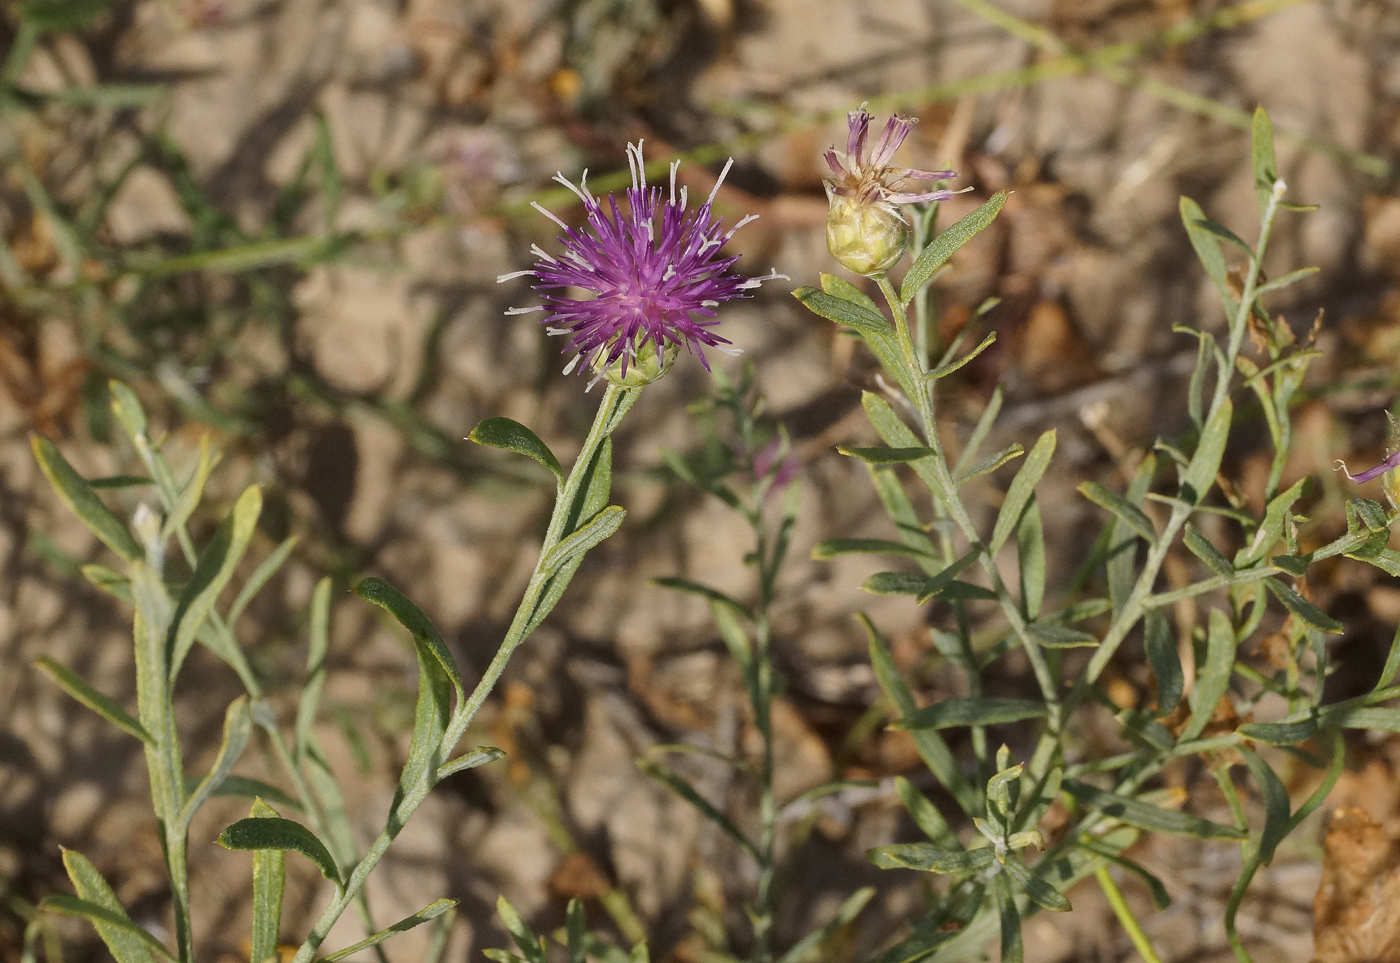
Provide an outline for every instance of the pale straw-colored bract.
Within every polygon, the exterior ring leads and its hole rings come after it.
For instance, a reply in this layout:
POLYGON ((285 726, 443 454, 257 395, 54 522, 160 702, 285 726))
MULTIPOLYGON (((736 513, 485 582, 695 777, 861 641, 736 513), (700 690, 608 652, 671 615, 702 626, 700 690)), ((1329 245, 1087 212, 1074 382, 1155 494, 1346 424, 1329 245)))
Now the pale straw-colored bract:
POLYGON ((587 170, 576 186, 559 173, 555 179, 578 195, 586 210, 586 223, 575 229, 536 203, 534 207, 561 227, 561 254, 557 257, 536 246, 532 249, 538 260, 533 268, 504 275, 497 280, 532 277, 544 303, 533 307, 509 309, 511 314, 541 313, 550 333, 570 336, 569 349, 576 353, 565 372, 581 367, 600 371, 620 362, 623 377, 642 351, 655 351, 659 363, 666 350, 684 345, 708 368, 704 347, 734 353, 729 341, 714 332, 717 308, 726 301, 747 297, 764 281, 784 277, 775 272, 749 279, 731 270, 739 257, 722 251, 737 230, 758 216, 750 214, 727 230, 713 212, 714 199, 733 162, 728 162, 702 206, 689 210, 687 189, 676 185, 678 162, 671 164, 669 191, 647 184, 641 142, 626 148, 633 181, 621 205, 613 195, 598 200, 586 187, 587 170), (581 290, 592 296, 573 297, 569 289, 581 290))

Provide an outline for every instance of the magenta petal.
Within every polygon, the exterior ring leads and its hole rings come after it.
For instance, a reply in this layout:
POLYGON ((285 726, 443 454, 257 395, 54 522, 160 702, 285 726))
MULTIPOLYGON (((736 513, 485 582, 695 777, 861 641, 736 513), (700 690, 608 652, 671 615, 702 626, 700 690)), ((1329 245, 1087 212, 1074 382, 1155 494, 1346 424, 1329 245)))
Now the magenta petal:
POLYGON ((845 173, 837 154, 833 148, 828 148, 824 153, 824 158, 834 174, 839 175, 845 173))
POLYGON ((1363 483, 1375 479, 1400 465, 1400 450, 1391 453, 1379 464, 1353 476, 1346 467, 1344 462, 1338 462, 1338 466, 1353 483, 1363 483))
POLYGON ((847 154, 854 162, 858 162, 864 150, 871 115, 863 106, 857 110, 848 113, 848 139, 847 154))
POLYGON ((913 122, 902 115, 897 114, 891 116, 875 145, 870 160, 871 165, 876 168, 885 168, 912 129, 913 122))

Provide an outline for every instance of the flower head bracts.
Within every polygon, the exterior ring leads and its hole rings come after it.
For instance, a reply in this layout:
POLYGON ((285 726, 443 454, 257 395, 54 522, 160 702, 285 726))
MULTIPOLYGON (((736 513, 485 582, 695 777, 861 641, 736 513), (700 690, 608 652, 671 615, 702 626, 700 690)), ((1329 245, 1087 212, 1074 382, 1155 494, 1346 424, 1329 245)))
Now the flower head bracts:
POLYGON ((848 140, 845 155, 830 147, 823 156, 836 178, 828 183, 828 193, 846 197, 861 203, 910 204, 945 200, 960 192, 944 189, 929 191, 905 191, 897 189, 905 179, 932 181, 948 179, 957 176, 952 170, 928 171, 888 166, 895 153, 912 130, 915 120, 900 114, 892 115, 868 152, 867 145, 871 115, 863 104, 859 109, 848 114, 848 140))
POLYGON ((586 225, 574 229, 536 203, 534 207, 561 227, 562 256, 554 257, 537 246, 532 249, 538 260, 534 268, 501 276, 500 281, 531 275, 544 303, 537 307, 511 309, 508 313, 544 312, 549 334, 568 335, 575 355, 565 372, 584 364, 601 372, 620 362, 621 376, 626 379, 628 368, 642 362, 639 352, 654 352, 658 374, 683 344, 709 368, 703 347, 731 352, 730 342, 714 332, 716 308, 726 301, 746 297, 764 281, 782 277, 774 272, 759 278, 746 278, 731 271, 738 257, 720 253, 735 232, 758 215, 748 215, 726 231, 712 212, 713 201, 733 161, 726 165, 708 198, 699 207, 689 211, 687 190, 676 186, 677 161, 671 165, 669 194, 647 184, 640 142, 627 148, 632 180, 622 205, 611 195, 600 201, 586 188, 586 170, 577 187, 559 174, 555 179, 578 195, 586 212, 586 225), (591 292, 592 298, 578 299, 564 293, 571 287, 591 292))

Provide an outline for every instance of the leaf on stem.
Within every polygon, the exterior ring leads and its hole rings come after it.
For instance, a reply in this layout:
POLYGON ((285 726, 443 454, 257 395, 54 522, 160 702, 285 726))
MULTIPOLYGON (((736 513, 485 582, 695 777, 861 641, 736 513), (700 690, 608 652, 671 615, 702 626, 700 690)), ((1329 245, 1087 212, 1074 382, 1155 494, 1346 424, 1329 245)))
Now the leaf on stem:
POLYGON ((252 725, 247 696, 240 696, 229 705, 226 711, 220 748, 210 772, 201 780, 187 800, 175 824, 182 829, 187 830, 194 815, 202 804, 213 794, 228 776, 248 741, 252 725))
POLYGON ((833 918, 821 928, 807 935, 793 945, 791 949, 779 958, 778 963, 803 963, 809 959, 817 958, 817 952, 826 944, 843 928, 851 923, 876 893, 875 887, 862 887, 846 898, 838 908, 833 918))
MULTIPOLYGON (((132 922, 107 882, 86 857, 74 850, 64 849, 61 860, 83 906, 60 903, 55 909, 61 912, 84 910, 69 915, 83 915, 92 921, 99 935, 118 963, 152 963, 151 951, 152 943, 159 945, 159 941, 132 922)), ((160 945, 161 954, 170 958, 170 952, 160 945)))
POLYGON ((759 856, 757 847, 732 820, 706 799, 686 780, 669 767, 653 760, 639 759, 636 764, 647 775, 668 788, 690 804, 708 820, 730 836, 752 855, 759 856))
POLYGON ((1219 702, 1227 693, 1234 665, 1237 643, 1236 635, 1229 616, 1224 610, 1216 608, 1210 612, 1204 665, 1198 667, 1197 678, 1189 698, 1191 714, 1179 738, 1181 742, 1197 738, 1205 729, 1214 715, 1219 702))
POLYGON ((33 664, 70 696, 119 728, 149 745, 154 745, 154 741, 138 721, 123 709, 118 703, 94 689, 86 681, 48 656, 39 656, 33 664))
POLYGON ((1127 797, 1114 794, 1075 780, 1065 780, 1062 785, 1065 791, 1086 805, 1099 809, 1107 815, 1138 828, 1170 835, 1209 839, 1241 839, 1246 837, 1246 833, 1236 827, 1215 823, 1187 813, 1167 809, 1127 797))
POLYGON ((467 436, 469 440, 481 445, 510 451, 530 458, 551 471, 562 485, 566 474, 557 458, 543 441, 527 427, 511 419, 503 417, 490 417, 479 423, 467 436))
POLYGON ((84 479, 78 474, 49 440, 35 433, 31 438, 31 448, 42 472, 60 498, 88 529, 109 548, 128 561, 134 561, 144 557, 144 551, 128 529, 100 499, 84 479))
POLYGON ((1265 822, 1258 841, 1258 854, 1266 866, 1271 862, 1276 848, 1286 834, 1290 820, 1290 804, 1286 789, 1272 769, 1255 752, 1243 747, 1238 747, 1238 751, 1263 795, 1265 806, 1265 822))
POLYGON ((952 255, 978 233, 990 224, 1003 207, 1009 195, 1008 191, 999 191, 976 209, 962 218, 932 240, 919 255, 909 269, 903 281, 900 292, 900 301, 907 306, 914 297, 931 279, 935 271, 950 259, 952 255))
POLYGON ((1070 901, 1050 884, 1032 873, 1026 866, 1013 857, 1009 857, 1001 864, 1006 875, 1010 877, 1014 884, 1023 890, 1032 902, 1043 908, 1058 912, 1069 912, 1072 908, 1070 901))
POLYGON ((870 850, 866 857, 879 868, 904 868, 943 874, 976 872, 994 862, 994 849, 989 846, 968 850, 944 850, 931 843, 908 843, 883 846, 870 850))
POLYGON ((853 457, 872 465, 887 465, 908 463, 931 457, 937 453, 933 449, 925 447, 904 447, 900 448, 884 447, 857 447, 837 446, 837 450, 842 454, 853 457))
POLYGON ((1207 421, 1190 462, 1182 474, 1180 493, 1182 500, 1193 506, 1200 504, 1213 486, 1224 454, 1233 417, 1233 404, 1227 397, 1207 421))
POLYGON ((226 849, 245 851, 268 850, 295 851, 312 861, 323 877, 341 887, 341 880, 336 865, 325 845, 312 831, 294 821, 279 817, 265 816, 253 816, 238 821, 226 827, 217 839, 217 843, 226 849))
MULTIPOLYGON (((253 895, 250 963, 264 963, 277 954, 285 879, 285 855, 281 849, 261 849, 254 851, 252 877, 253 895)), ((279 814, 259 797, 254 802, 248 818, 256 819, 279 818, 279 814)))
POLYGON ((1344 630, 1343 625, 1307 601, 1292 588, 1277 579, 1270 578, 1264 580, 1264 585, 1289 611, 1303 622, 1326 633, 1338 634, 1344 630))
POLYGON ((1183 541, 1188 550, 1215 573, 1229 578, 1234 576, 1234 566, 1194 525, 1187 522, 1183 532, 1183 541))
POLYGON ((1278 177, 1274 146, 1274 135, 1271 121, 1263 107, 1257 107, 1252 119, 1251 142, 1251 157, 1257 198, 1261 217, 1266 215, 1278 177))
POLYGON ((625 509, 614 505, 603 509, 553 547, 540 563, 540 570, 545 577, 553 576, 571 562, 581 559, 583 555, 616 532, 620 527, 627 514, 625 509))
POLYGON ((1139 508, 1117 493, 1097 483, 1085 482, 1078 485, 1078 490, 1090 501, 1113 514, 1127 525, 1138 535, 1150 543, 1155 542, 1157 534, 1150 520, 1139 508))
POLYGON ((982 726, 1008 723, 1026 719, 1043 717, 1049 712, 1044 703, 1036 700, 994 697, 975 697, 963 699, 945 699, 918 711, 895 723, 891 728, 912 730, 917 729, 941 729, 959 726, 982 726))
POLYGON ((813 548, 811 556, 814 560, 825 561, 844 555, 859 554, 884 554, 908 557, 918 559, 929 559, 936 558, 931 553, 904 543, 872 538, 843 538, 828 540, 820 543, 813 548))
POLYGON ((458 900, 449 898, 440 898, 423 909, 395 923, 348 947, 325 956, 322 963, 335 963, 360 951, 380 943, 394 935, 411 929, 451 911, 456 907, 458 900))
POLYGON ((1157 681, 1157 713, 1159 717, 1170 714, 1181 700, 1184 688, 1184 675, 1179 656, 1176 639, 1172 637, 1166 618, 1159 611, 1152 611, 1145 617, 1144 644, 1146 657, 1157 681))

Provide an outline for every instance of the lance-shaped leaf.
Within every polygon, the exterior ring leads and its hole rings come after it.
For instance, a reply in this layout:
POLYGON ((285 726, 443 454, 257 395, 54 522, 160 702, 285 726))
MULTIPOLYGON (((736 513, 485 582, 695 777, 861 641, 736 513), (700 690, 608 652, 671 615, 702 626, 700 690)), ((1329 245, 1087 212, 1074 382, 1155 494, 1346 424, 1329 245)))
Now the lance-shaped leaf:
POLYGON ((1249 546, 1238 552, 1233 566, 1238 569, 1251 566, 1264 558, 1272 546, 1281 538, 1293 504, 1309 492, 1311 480, 1305 476, 1289 488, 1272 499, 1266 508, 1264 517, 1249 546))
POLYGON ((439 781, 454 773, 478 767, 505 757, 506 753, 498 748, 486 746, 460 756, 446 762, 437 770, 436 777, 439 781))
POLYGON ((1240 726, 1238 730, 1239 734, 1253 741, 1280 746, 1296 745, 1309 739, 1316 735, 1320 727, 1320 721, 1316 712, 1310 709, 1307 713, 1297 718, 1262 723, 1252 722, 1240 726))
MULTIPOLYGON (((264 963, 277 954, 285 880, 285 857, 283 849, 269 848, 254 851, 252 879, 253 895, 250 963, 264 963)), ((260 798, 255 800, 250 812, 250 819, 274 819, 279 817, 276 811, 260 798)))
POLYGON ((916 712, 895 723, 893 727, 899 729, 941 729, 959 726, 981 726, 1010 723, 1026 719, 1044 717, 1048 711, 1044 703, 1037 700, 991 697, 974 697, 974 698, 942 700, 916 712))
POLYGON ((1290 821, 1290 805, 1287 791, 1273 770, 1255 752, 1243 747, 1237 749, 1262 793, 1265 805, 1265 820, 1258 843, 1260 857, 1266 866, 1271 862, 1276 848, 1286 834, 1290 821))
POLYGON ((195 569, 179 601, 171 627, 167 646, 170 680, 174 683, 184 659, 213 608, 221 592, 231 579, 255 530, 262 505, 261 489, 254 485, 245 490, 201 554, 195 569))
POLYGON ((1264 579, 1264 585, 1289 611, 1303 622, 1326 633, 1341 633, 1344 628, 1341 623, 1331 617, 1304 599, 1292 588, 1276 579, 1264 579))
POLYGON ((1046 585, 1047 558, 1043 524, 1036 500, 1033 495, 1024 510, 1016 530, 1018 563, 1023 617, 1032 621, 1038 618, 1043 602, 1046 585))
POLYGON ((1099 639, 1092 634, 1053 623, 1033 623, 1027 626, 1027 631, 1040 646, 1053 649, 1092 647, 1099 645, 1099 639))
POLYGON ((535 933, 505 897, 501 895, 497 902, 497 912, 517 945, 529 963, 546 963, 547 955, 547 948, 544 938, 535 933))
POLYGON ((842 454, 853 457, 872 465, 883 465, 908 463, 930 457, 935 454, 933 449, 925 447, 857 447, 837 446, 837 450, 842 454))
POLYGON ((256 568, 243 585, 227 613, 227 622, 231 625, 235 623, 246 607, 261 589, 282 566, 298 542, 298 536, 292 535, 283 540, 256 568))
POLYGON ((1218 293, 1228 310, 1233 310, 1233 305, 1238 301, 1230 293, 1227 282, 1228 266, 1218 238, 1204 226, 1208 221, 1203 211, 1195 201, 1183 196, 1180 200, 1180 215, 1193 248, 1206 271, 1215 285, 1218 293))
POLYGON ((924 834, 932 841, 945 849, 953 849, 959 845, 957 838, 936 806, 906 778, 897 775, 895 782, 897 792, 911 818, 924 834))
POLYGON ((757 858, 759 852, 756 846, 731 819, 706 799, 686 780, 669 767, 653 760, 639 759, 636 764, 648 776, 670 789, 691 805, 718 828, 722 830, 757 858))
POLYGON ((453 910, 459 901, 449 898, 440 898, 423 909, 399 921, 344 949, 330 954, 323 958, 323 963, 333 963, 379 943, 398 933, 404 932, 453 910))
MULTIPOLYGON (((101 915, 84 913, 92 922, 117 963, 152 963, 151 946, 155 940, 132 922, 106 881, 87 858, 73 850, 64 850, 62 856, 63 864, 80 900, 96 908, 101 915)), ((161 947, 162 954, 169 957, 170 953, 161 947)))
POLYGON ((1015 858, 1011 857, 1006 859, 1001 865, 1004 871, 1018 888, 1025 892, 1032 902, 1046 909, 1058 912, 1069 912, 1072 908, 1070 901, 1050 884, 1037 876, 1015 858))
POLYGON ((659 577, 651 580, 655 585, 703 598, 712 603, 723 605, 742 617, 751 621, 755 618, 748 608, 730 596, 718 590, 687 579, 676 577, 659 577))
POLYGON ((1261 218, 1265 215, 1272 197, 1274 186, 1278 179, 1274 147, 1274 136, 1271 122, 1263 107, 1257 107, 1252 120, 1251 139, 1251 157, 1257 198, 1261 218))
POLYGON ((1002 963, 1023 963, 1024 953, 1020 915, 1008 876, 999 873, 991 882, 999 917, 1001 942, 1000 957, 1002 963))
POLYGON ((814 560, 828 560, 842 555, 861 554, 887 554, 920 559, 928 559, 936 557, 921 548, 881 539, 865 538, 843 538, 824 541, 813 548, 811 556, 814 560))
POLYGON ((1078 490, 1090 501, 1113 514, 1127 525, 1137 534, 1150 543, 1156 540, 1156 531, 1150 520, 1139 508, 1117 493, 1097 483, 1085 482, 1078 485, 1078 490))
MULTIPOLYGON (((563 531, 572 533, 584 519, 590 519, 606 508, 611 491, 612 469, 612 438, 606 437, 585 471, 580 495, 571 507, 563 531)), ((547 580, 547 585, 531 615, 525 631, 526 636, 540 625, 558 602, 581 563, 583 555, 577 554, 564 563, 560 570, 547 580)))
POLYGON ((992 455, 986 457, 969 466, 966 471, 957 473, 954 478, 954 486, 959 487, 972 480, 995 471, 1024 453, 1023 447, 1018 443, 1013 443, 1006 448, 992 455))
POLYGON ((1227 397, 1206 423, 1190 462, 1182 474, 1181 499, 1194 506, 1201 503, 1214 483, 1224 454, 1233 417, 1233 405, 1227 397))
POLYGON ((940 365, 924 375, 926 381, 935 381, 947 377, 969 363, 982 353, 996 341, 997 337, 996 332, 990 332, 984 338, 974 349, 956 359, 940 365))
POLYGON ((952 255, 978 233, 989 225, 1005 204, 1009 191, 999 191, 975 210, 962 218, 932 240, 917 257, 904 278, 899 296, 904 305, 908 305, 914 297, 931 279, 935 271, 950 259, 952 255))
POLYGON ((599 512, 583 525, 554 546, 541 562, 541 570, 546 577, 555 574, 571 562, 581 558, 587 552, 615 533, 620 528, 627 511, 619 506, 611 506, 599 512))
POLYGON ((879 868, 905 868, 943 874, 974 872, 992 864, 995 850, 989 846, 968 850, 944 850, 930 843, 908 843, 879 847, 869 851, 867 857, 879 868))
POLYGON ((161 537, 163 541, 171 537, 184 526, 197 507, 202 497, 205 484, 215 461, 211 454, 208 433, 201 437, 197 464, 191 476, 175 500, 161 530, 161 537))
POLYGON ((176 958, 157 938, 137 925, 120 909, 115 910, 80 898, 56 893, 45 898, 37 908, 42 912, 86 919, 100 930, 111 932, 119 931, 136 937, 150 949, 156 951, 165 958, 172 961, 176 958))
POLYGON ((1236 827, 1215 823, 1187 813, 1167 809, 1127 797, 1114 794, 1075 780, 1065 780, 1062 784, 1065 791, 1086 805, 1098 808, 1106 814, 1127 824, 1138 828, 1171 835, 1211 839, 1244 839, 1247 834, 1236 827))
POLYGON ((562 485, 565 473, 558 459, 539 437, 527 427, 511 419, 503 417, 490 417, 479 423, 468 435, 469 440, 482 445, 510 451, 530 458, 551 471, 562 485))
POLYGON ((1020 522, 1024 511, 1034 494, 1034 489, 1046 472, 1054 453, 1057 441, 1057 433, 1053 429, 1045 432, 1039 438, 1014 478, 1001 505, 988 547, 991 553, 996 553, 1015 531, 1020 522))
POLYGON ((150 745, 154 744, 152 738, 135 718, 125 711, 118 703, 94 689, 83 679, 48 656, 40 656, 35 661, 34 665, 74 699, 129 734, 150 745))
POLYGON ((293 732, 293 748, 295 759, 305 759, 309 750, 311 735, 327 673, 326 665, 329 643, 329 611, 332 585, 330 577, 325 577, 316 586, 310 603, 309 640, 307 663, 307 680, 298 703, 293 732))
POLYGON ((875 315, 883 317, 881 310, 875 301, 854 285, 837 275, 822 273, 820 277, 820 284, 823 291, 830 295, 846 301, 851 302, 875 315))
POLYGON ((325 878, 340 886, 341 882, 335 862, 323 842, 310 830, 294 821, 279 817, 257 816, 240 820, 225 828, 216 841, 219 845, 231 850, 251 851, 272 849, 297 852, 309 859, 325 878))
POLYGON ((862 302, 832 295, 815 287, 805 286, 795 290, 792 295, 814 313, 829 320, 853 329, 861 333, 888 336, 893 330, 888 320, 880 313, 862 302))
POLYGON ((1206 657, 1203 665, 1198 667, 1197 678, 1189 698, 1191 715, 1180 735, 1180 741, 1189 741, 1199 736, 1213 717, 1220 700, 1227 693, 1235 659, 1237 640, 1229 615, 1221 609, 1213 609, 1210 614, 1207 634, 1206 657))
MULTIPOLYGON (((302 808, 299 802, 279 788, 263 781, 236 775, 227 775, 210 794, 211 798, 239 798, 251 800, 259 799, 298 811, 302 808)), ((185 790, 187 794, 193 794, 203 780, 198 777, 186 777, 185 782, 185 790)))
POLYGON ((1144 640, 1145 653, 1157 681, 1158 705, 1157 714, 1161 717, 1172 712, 1180 701, 1184 688, 1184 675, 1177 648, 1176 640, 1172 636, 1166 619, 1160 612, 1154 611, 1148 614, 1145 621, 1144 640))
POLYGON ((31 448, 42 472, 60 498, 88 529, 113 551, 129 562, 143 558, 144 551, 128 529, 105 504, 48 439, 36 434, 31 436, 31 448))
POLYGON ((1148 888, 1155 908, 1160 911, 1169 907, 1172 902, 1162 880, 1139 864, 1120 855, 1111 848, 1103 846, 1087 834, 1080 837, 1078 844, 1081 848, 1101 856, 1106 860, 1136 875, 1148 888))
POLYGON ((111 411, 130 438, 134 441, 136 437, 146 434, 148 427, 148 420, 143 408, 134 392, 124 383, 114 379, 107 383, 112 398, 111 411))
POLYGON ((226 711, 221 745, 211 770, 199 783, 186 801, 177 821, 177 827, 187 830, 194 815, 203 804, 217 789, 228 776, 248 741, 252 726, 247 697, 242 696, 232 702, 226 711))
POLYGON ((1230 561, 1193 525, 1188 522, 1183 530, 1183 541, 1188 550, 1217 574, 1229 577, 1234 576, 1234 568, 1230 561))

